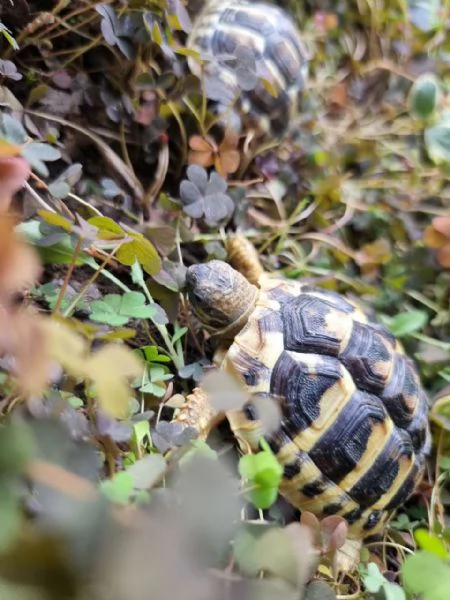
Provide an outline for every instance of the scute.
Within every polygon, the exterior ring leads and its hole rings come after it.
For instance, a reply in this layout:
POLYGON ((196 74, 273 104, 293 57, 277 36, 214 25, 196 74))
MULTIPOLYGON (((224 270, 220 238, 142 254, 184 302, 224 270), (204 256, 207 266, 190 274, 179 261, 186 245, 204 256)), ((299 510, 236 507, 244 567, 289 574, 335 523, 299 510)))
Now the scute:
MULTIPOLYGON (((330 357, 325 358, 315 355, 304 355, 285 351, 279 357, 271 373, 270 392, 276 396, 283 398, 282 409, 286 426, 293 437, 309 427, 318 420, 321 415, 321 404, 324 396, 343 381, 340 362, 330 357)), ((345 398, 345 392, 339 395, 340 387, 337 393, 332 394, 337 406, 341 400, 345 398)))
MULTIPOLYGON (((211 75, 223 82, 229 94, 229 98, 221 100, 222 104, 239 95, 242 110, 247 111, 252 119, 261 122, 268 118, 274 130, 280 133, 285 129, 289 120, 287 116, 295 109, 300 93, 304 90, 308 56, 291 16, 279 7, 259 2, 253 3, 240 0, 225 0, 221 2, 208 0, 206 7, 194 20, 193 28, 187 39, 187 47, 200 53, 207 61, 204 66, 206 74, 211 75), (244 46, 252 51, 257 62, 259 75, 268 79, 277 91, 276 95, 270 94, 262 84, 258 83, 253 90, 244 91, 239 88, 236 75, 223 55, 234 56, 237 46, 244 46)), ((188 56, 188 64, 193 73, 200 76, 201 71, 198 61, 188 56)))
MULTIPOLYGON (((280 426, 264 436, 285 470, 280 491, 293 505, 322 517, 332 514, 342 515, 349 522, 349 538, 371 538, 383 528, 391 512, 410 496, 423 472, 426 457, 431 447, 427 416, 428 406, 414 363, 404 354, 401 346, 383 326, 368 320, 358 307, 333 292, 285 281, 272 279, 264 282, 257 305, 246 326, 236 337, 226 358, 241 375, 251 393, 265 393, 279 400, 282 416, 280 426)), ((253 435, 250 445, 255 449, 257 437, 253 435)), ((245 426, 237 434, 245 439, 245 426)), ((257 418, 257 411, 252 411, 252 420, 257 418)), ((252 401, 257 409, 256 395, 252 401)))

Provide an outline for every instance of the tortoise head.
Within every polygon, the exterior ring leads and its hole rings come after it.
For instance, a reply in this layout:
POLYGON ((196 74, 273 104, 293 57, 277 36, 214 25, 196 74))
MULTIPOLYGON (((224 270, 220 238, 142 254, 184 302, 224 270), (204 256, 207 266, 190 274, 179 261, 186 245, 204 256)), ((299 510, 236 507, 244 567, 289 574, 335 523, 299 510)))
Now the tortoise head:
POLYGON ((187 295, 194 313, 210 332, 234 335, 245 323, 249 314, 255 305, 258 289, 253 285, 242 275, 228 264, 219 260, 212 260, 206 263, 193 265, 187 269, 186 280, 187 295))

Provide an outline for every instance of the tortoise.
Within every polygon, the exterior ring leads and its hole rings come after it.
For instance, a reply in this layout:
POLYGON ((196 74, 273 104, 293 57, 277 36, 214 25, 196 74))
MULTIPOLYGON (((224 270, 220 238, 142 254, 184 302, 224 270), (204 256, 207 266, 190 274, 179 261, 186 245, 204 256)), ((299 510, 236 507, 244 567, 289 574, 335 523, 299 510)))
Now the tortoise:
MULTIPOLYGON (((239 110, 247 117, 248 124, 256 125, 260 130, 280 136, 285 131, 291 118, 296 114, 301 94, 306 85, 309 55, 290 15, 279 7, 261 2, 250 2, 243 0, 205 0, 204 7, 193 20, 193 25, 186 42, 186 47, 198 53, 206 62, 203 67, 196 57, 188 56, 187 62, 192 73, 199 77, 204 73, 207 79, 214 79, 220 83, 219 100, 227 115, 233 114, 229 107, 238 99, 239 110), (252 55, 255 60, 258 76, 269 81, 274 90, 268 91, 260 79, 253 89, 242 89, 243 84, 239 82, 239 66, 248 65, 247 61, 252 62, 252 55)), ((244 76, 244 88, 252 75, 244 76)))
MULTIPOLYGON (((382 325, 367 316, 356 303, 335 292, 265 273, 250 252, 245 254, 244 269, 253 282, 224 261, 216 260, 189 266, 186 277, 187 296, 193 312, 209 332, 225 343, 226 349, 220 358, 220 368, 237 375, 248 394, 248 401, 239 409, 227 411, 226 416, 243 452, 258 451, 261 437, 265 439, 284 469, 280 493, 293 506, 322 518, 329 515, 341 515, 348 523, 347 543, 338 560, 341 570, 347 570, 356 565, 362 543, 378 539, 393 512, 410 497, 422 477, 431 442, 428 419, 428 401, 414 362, 406 355, 400 342, 382 325), (273 431, 265 431, 259 416, 259 408, 268 396, 275 399, 280 408, 281 420, 273 431)), ((188 398, 178 417, 180 422, 201 428, 214 414, 205 393, 198 387, 188 398)))

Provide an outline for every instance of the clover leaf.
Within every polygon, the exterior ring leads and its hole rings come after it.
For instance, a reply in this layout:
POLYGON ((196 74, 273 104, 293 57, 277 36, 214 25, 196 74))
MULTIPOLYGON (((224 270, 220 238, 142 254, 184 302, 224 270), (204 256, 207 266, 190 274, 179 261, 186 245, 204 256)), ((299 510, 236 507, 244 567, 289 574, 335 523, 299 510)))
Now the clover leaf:
POLYGON ((234 204, 232 199, 225 193, 227 190, 227 182, 216 172, 212 172, 209 177, 205 169, 197 165, 190 165, 187 170, 187 177, 189 178, 182 181, 180 187, 180 197, 185 213, 194 218, 199 218, 204 217, 206 224, 212 226, 225 219, 231 217, 234 209, 234 204))
POLYGON ((116 294, 108 294, 104 296, 103 300, 96 300, 91 303, 91 310, 90 319, 97 322, 109 324, 115 326, 119 326, 127 324, 131 318, 145 319, 154 317, 162 310, 155 304, 152 305, 146 304, 145 297, 142 293, 132 291, 122 295, 116 294))
POLYGON ((239 465, 239 472, 242 477, 247 480, 249 489, 245 495, 258 509, 267 509, 274 503, 278 495, 278 489, 283 473, 283 469, 267 443, 263 438, 260 443, 262 449, 259 453, 245 455, 240 458, 239 465))

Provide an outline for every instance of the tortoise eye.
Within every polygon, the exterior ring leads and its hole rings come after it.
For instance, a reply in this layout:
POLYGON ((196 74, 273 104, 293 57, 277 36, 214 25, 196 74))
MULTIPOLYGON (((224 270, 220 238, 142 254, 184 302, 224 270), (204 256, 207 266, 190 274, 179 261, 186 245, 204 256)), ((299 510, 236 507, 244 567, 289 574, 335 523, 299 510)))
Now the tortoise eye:
POLYGON ((251 421, 255 421, 258 419, 257 412, 255 405, 251 403, 247 403, 243 405, 242 409, 243 413, 248 420, 251 421))

